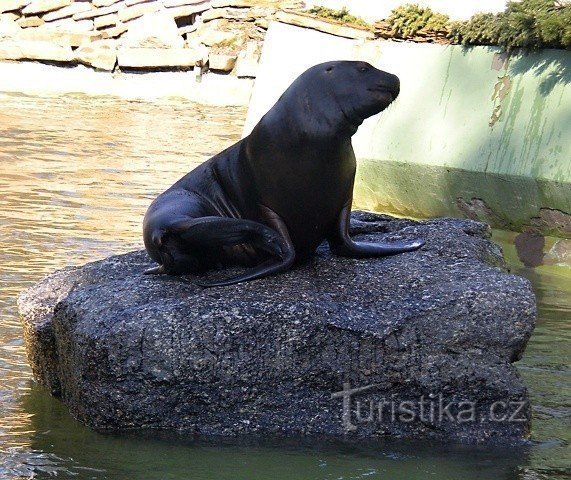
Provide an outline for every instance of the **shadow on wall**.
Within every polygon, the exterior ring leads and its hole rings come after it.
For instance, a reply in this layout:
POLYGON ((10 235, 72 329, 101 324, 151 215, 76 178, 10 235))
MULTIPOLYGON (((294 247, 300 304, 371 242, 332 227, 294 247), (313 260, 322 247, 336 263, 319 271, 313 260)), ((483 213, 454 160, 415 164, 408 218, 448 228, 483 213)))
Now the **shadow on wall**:
POLYGON ((540 76, 547 70, 551 70, 549 74, 539 83, 539 91, 542 96, 548 96, 557 85, 566 85, 571 83, 571 62, 569 52, 565 51, 551 50, 549 56, 542 56, 535 52, 520 52, 512 55, 510 59, 510 73, 514 75, 521 75, 531 71, 536 77, 540 76))

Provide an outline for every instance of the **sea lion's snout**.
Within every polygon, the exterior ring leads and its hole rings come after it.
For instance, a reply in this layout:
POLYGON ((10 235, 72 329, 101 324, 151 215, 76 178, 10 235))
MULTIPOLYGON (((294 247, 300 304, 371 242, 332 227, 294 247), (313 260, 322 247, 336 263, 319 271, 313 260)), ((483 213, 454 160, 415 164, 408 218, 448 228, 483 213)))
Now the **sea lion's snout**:
POLYGON ((386 72, 378 71, 382 74, 380 80, 378 80, 375 86, 369 88, 369 91, 375 91, 383 93, 388 93, 391 97, 391 101, 394 101, 398 96, 400 92, 400 82, 399 78, 395 75, 386 72))
POLYGON ((400 92, 400 82, 399 78, 395 75, 391 75, 394 77, 393 90, 392 89, 393 100, 397 98, 400 92))

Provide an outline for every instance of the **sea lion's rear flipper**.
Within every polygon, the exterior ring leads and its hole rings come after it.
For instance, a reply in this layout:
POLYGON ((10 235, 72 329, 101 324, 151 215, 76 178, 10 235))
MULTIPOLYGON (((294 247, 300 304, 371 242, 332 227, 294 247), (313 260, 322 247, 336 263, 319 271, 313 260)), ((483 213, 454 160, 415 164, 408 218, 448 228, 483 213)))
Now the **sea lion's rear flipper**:
POLYGON ((277 214, 267 207, 261 206, 261 212, 264 219, 272 228, 268 229, 277 234, 280 251, 278 259, 274 258, 268 260, 240 275, 219 281, 205 282, 197 282, 200 286, 209 287, 225 286, 256 279, 282 272, 288 269, 293 265, 295 258, 295 251, 285 224, 277 214))
POLYGON ((167 236, 175 236, 192 248, 197 249, 214 249, 220 247, 237 245, 243 243, 249 243, 273 255, 280 255, 282 251, 280 238, 277 232, 262 223, 245 219, 209 216, 209 217, 183 219, 172 223, 166 228, 167 236))
POLYGON ((201 286, 206 288, 213 287, 226 286, 248 281, 264 277, 285 271, 291 267, 292 261, 291 263, 285 258, 278 259, 280 260, 271 259, 249 270, 241 275, 218 281, 207 282, 197 281, 196 283, 201 286))
MULTIPOLYGON (((145 274, 160 274, 181 275, 195 273, 213 267, 221 260, 220 256, 223 247, 230 247, 241 244, 248 244, 271 255, 273 258, 259 265, 245 275, 211 284, 196 282, 204 286, 227 285, 260 277, 285 269, 291 265, 290 252, 293 248, 288 245, 279 232, 262 223, 244 219, 208 216, 208 217, 175 219, 151 237, 161 259, 160 266, 146 271, 145 274)), ((231 249, 226 252, 228 263, 240 263, 238 258, 232 258, 237 254, 231 249)))
POLYGON ((417 250, 425 244, 424 240, 416 240, 408 242, 375 243, 369 242, 354 242, 348 234, 350 218, 350 203, 345 206, 341 212, 337 223, 328 238, 328 242, 333 253, 337 255, 358 258, 393 255, 417 250))

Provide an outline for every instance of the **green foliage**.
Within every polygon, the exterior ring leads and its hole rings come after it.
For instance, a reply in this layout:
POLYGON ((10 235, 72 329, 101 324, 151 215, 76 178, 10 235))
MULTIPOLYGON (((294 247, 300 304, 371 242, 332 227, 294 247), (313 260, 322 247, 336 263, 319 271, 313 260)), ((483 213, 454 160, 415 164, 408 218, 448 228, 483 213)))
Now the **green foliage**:
POLYGON ((449 37, 455 43, 460 43, 478 45, 495 45, 499 36, 500 29, 500 25, 496 20, 496 15, 489 13, 480 13, 474 15, 469 21, 463 22, 458 21, 449 23, 449 37))
POLYGON ((415 36, 420 30, 433 31, 440 31, 445 30, 449 20, 449 16, 434 12, 429 8, 425 8, 415 4, 407 4, 393 10, 388 20, 394 34, 404 38, 410 38, 415 36))
POLYGON ((359 17, 350 14, 345 7, 339 10, 335 10, 330 8, 319 6, 315 6, 306 12, 314 14, 323 18, 333 19, 334 20, 345 24, 349 24, 367 27, 369 27, 369 24, 359 17))
MULTIPOLYGON (((509 0, 505 11, 497 14, 485 13, 476 14, 469 20, 452 22, 447 15, 441 14, 415 4, 408 4, 394 9, 388 20, 393 35, 402 38, 414 38, 419 32, 428 33, 445 33, 452 42, 468 45, 497 45, 509 50, 516 48, 536 49, 541 48, 564 48, 571 49, 571 3, 567 0, 509 0)), ((349 14, 347 9, 335 10, 324 7, 316 6, 308 11, 319 16, 355 25, 370 26, 361 19, 349 14)))
POLYGON ((571 48, 571 4, 563 2, 555 2, 551 0, 522 0, 518 2, 509 0, 505 11, 496 15, 490 14, 481 14, 475 15, 466 22, 455 22, 449 26, 451 39, 465 44, 478 45, 498 45, 507 49, 520 48, 534 49, 539 48, 571 48))

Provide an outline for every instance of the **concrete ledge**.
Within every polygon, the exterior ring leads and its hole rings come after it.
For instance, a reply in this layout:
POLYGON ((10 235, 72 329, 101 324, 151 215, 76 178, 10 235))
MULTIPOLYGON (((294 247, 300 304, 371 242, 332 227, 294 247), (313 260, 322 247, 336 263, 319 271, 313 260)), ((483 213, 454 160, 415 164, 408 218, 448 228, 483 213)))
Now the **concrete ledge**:
POLYGON ((187 48, 165 48, 161 49, 151 48, 120 48, 118 51, 118 63, 120 67, 133 68, 142 68, 189 67, 196 65, 203 57, 200 51, 187 48))
POLYGON ((65 68, 33 62, 25 63, 0 62, 0 92, 18 92, 34 95, 52 95, 78 93, 93 95, 108 95, 129 98, 146 98, 179 97, 211 105, 227 105, 244 106, 248 104, 253 84, 252 80, 210 73, 203 76, 201 81, 197 82, 194 72, 123 73, 117 76, 108 72, 96 72, 89 68, 81 66, 65 68))
POLYGON ((369 30, 362 28, 358 28, 341 24, 312 16, 296 12, 281 11, 276 14, 276 19, 283 23, 304 27, 320 31, 325 33, 347 38, 356 39, 366 39, 370 40, 374 39, 374 34, 369 30))

